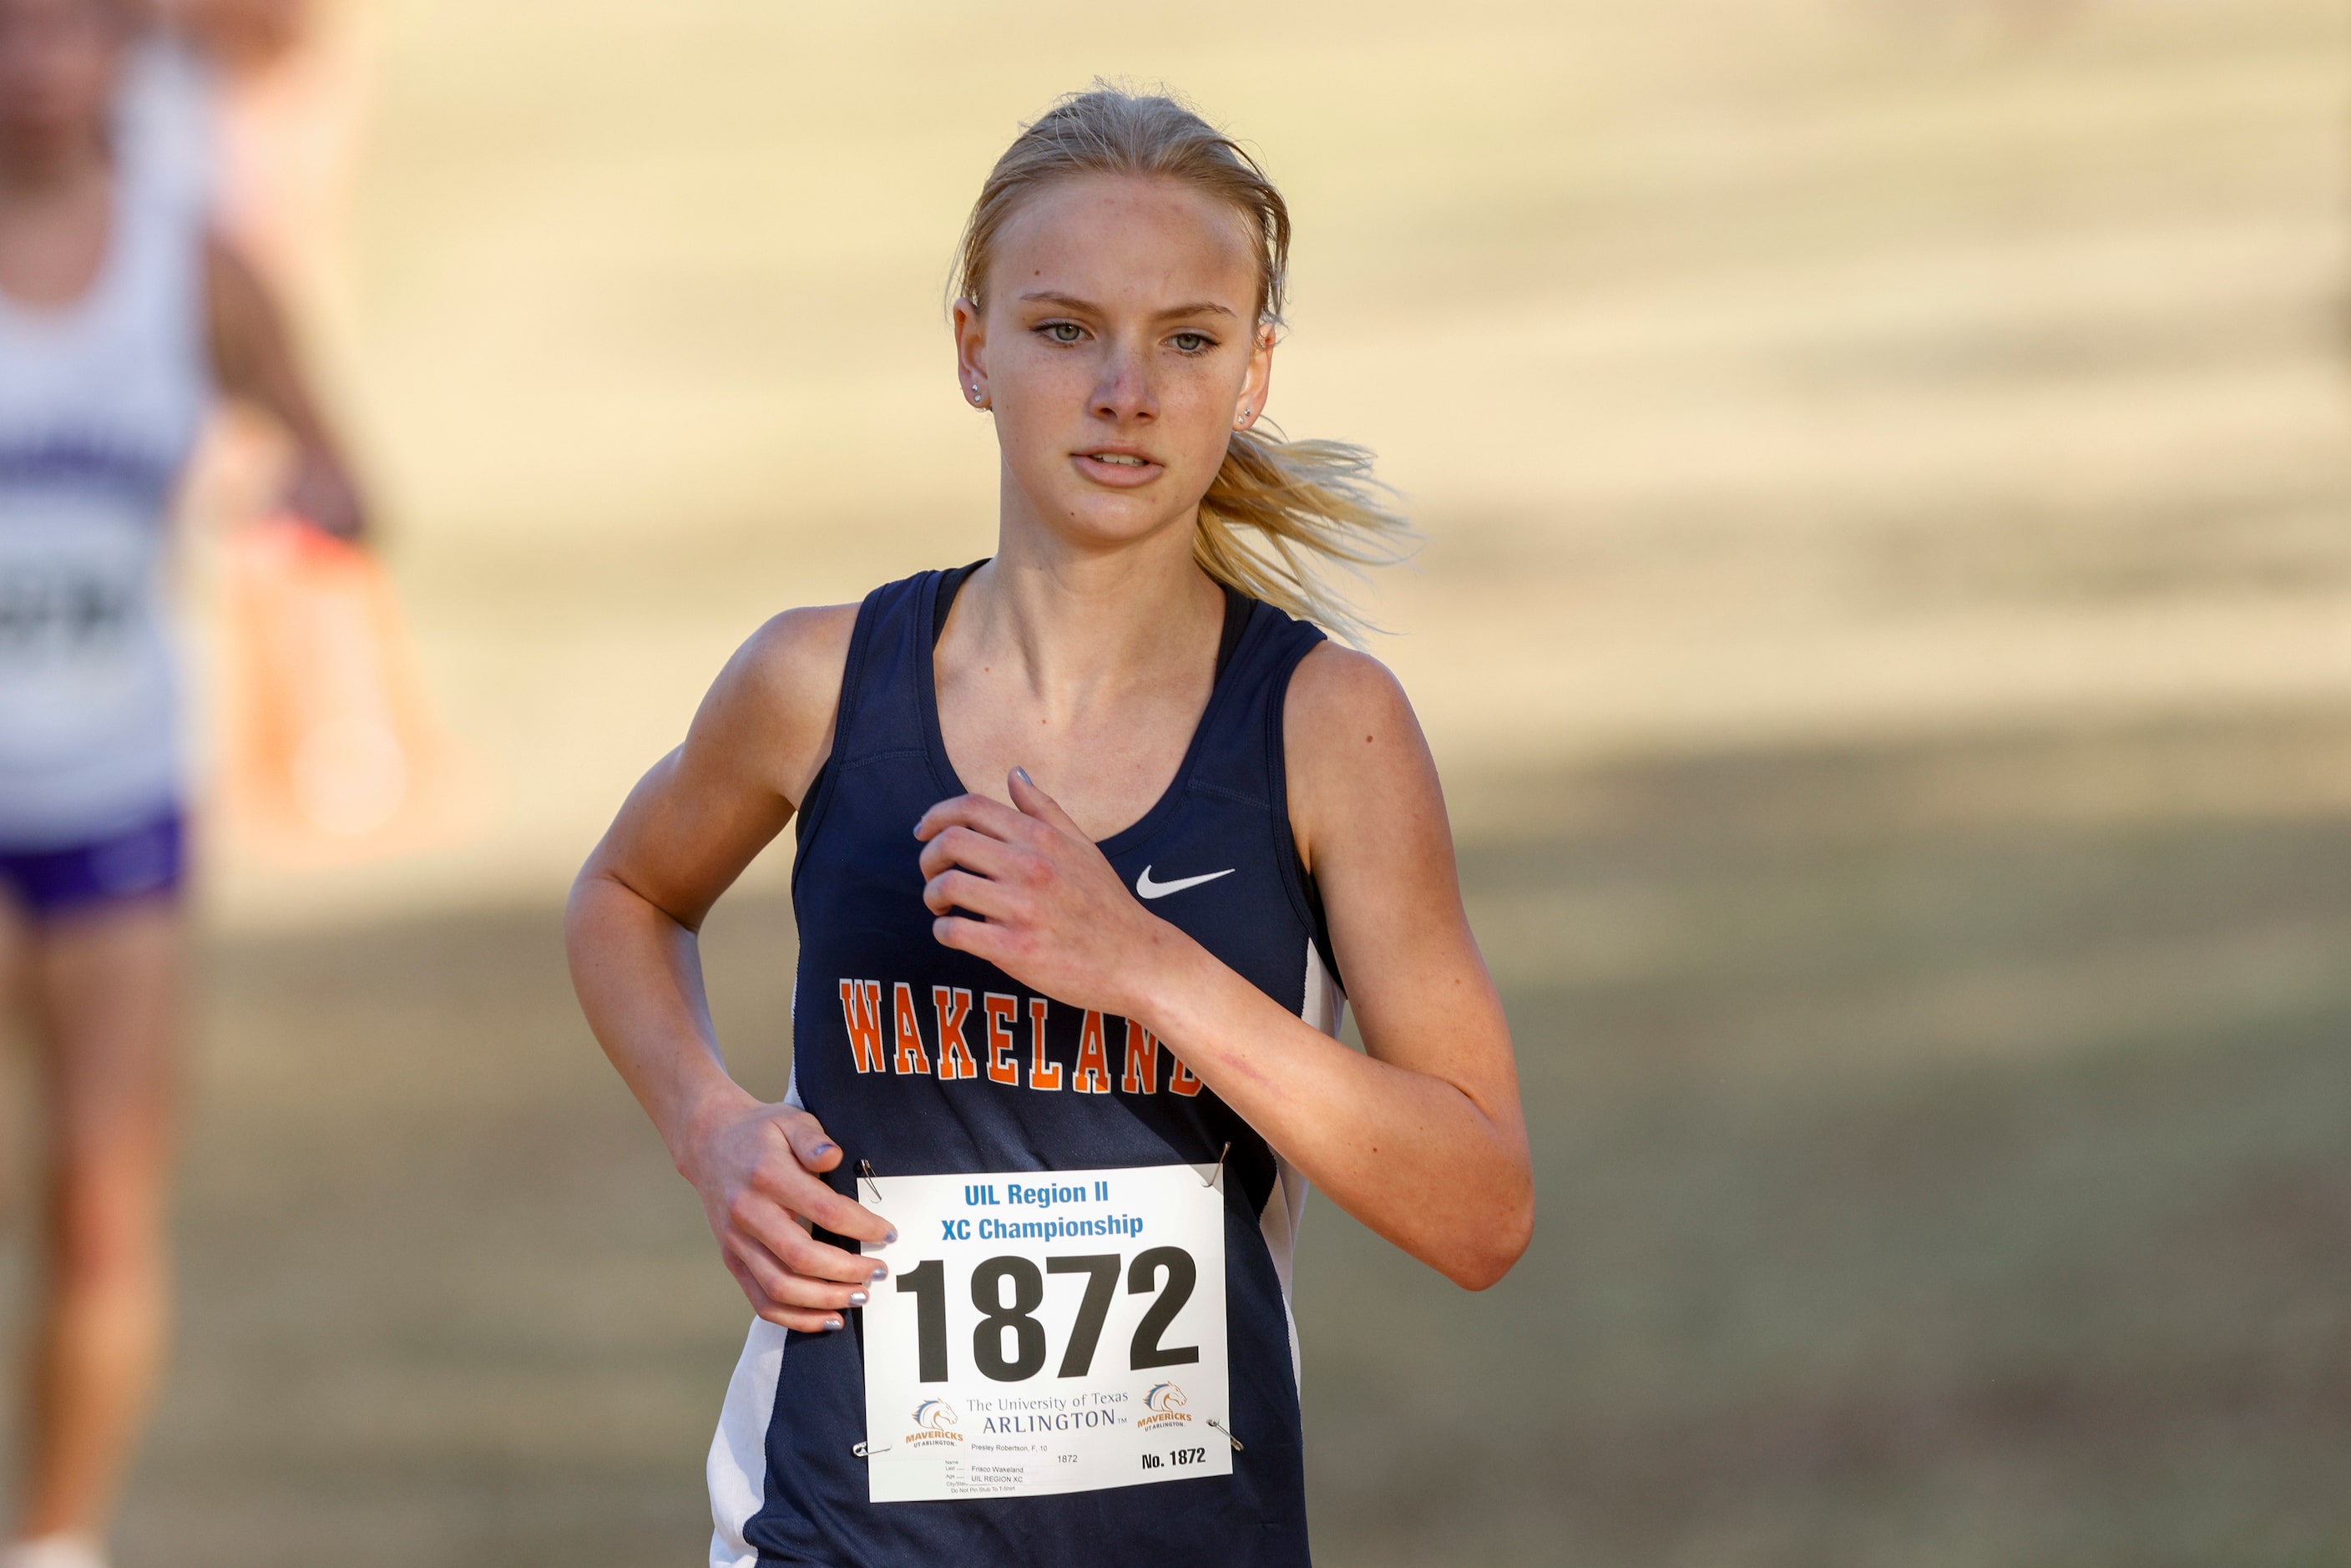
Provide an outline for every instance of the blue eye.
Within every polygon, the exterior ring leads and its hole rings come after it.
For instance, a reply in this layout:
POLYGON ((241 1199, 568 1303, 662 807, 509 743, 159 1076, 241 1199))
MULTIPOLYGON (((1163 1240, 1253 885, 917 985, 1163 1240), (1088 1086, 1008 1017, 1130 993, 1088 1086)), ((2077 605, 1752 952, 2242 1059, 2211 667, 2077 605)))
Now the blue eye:
POLYGON ((1064 344, 1073 344, 1082 338, 1084 329, 1076 323, 1063 321, 1049 324, 1045 329, 1054 341, 1064 344))
POLYGON ((1196 353, 1212 345, 1212 340, 1203 333, 1186 331, 1176 334, 1172 340, 1180 351, 1186 353, 1196 353))

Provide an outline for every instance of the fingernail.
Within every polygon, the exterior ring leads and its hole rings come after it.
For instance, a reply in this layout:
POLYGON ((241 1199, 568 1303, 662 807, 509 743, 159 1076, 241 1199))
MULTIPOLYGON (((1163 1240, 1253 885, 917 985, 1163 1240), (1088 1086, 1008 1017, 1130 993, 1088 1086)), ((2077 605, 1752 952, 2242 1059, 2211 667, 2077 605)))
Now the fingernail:
POLYGON ((1024 768, 1015 766, 1014 773, 1020 780, 1035 789, 1034 781, 1024 768))
POLYGON ((848 1304, 852 1307, 862 1307, 867 1304, 868 1297, 866 1291, 860 1290, 854 1290, 849 1294, 848 1304))
POLYGON ((876 1266, 872 1271, 869 1277, 871 1282, 878 1282, 887 1277, 888 1270, 886 1266, 876 1266))
POLYGON ((899 1234, 894 1228, 888 1231, 883 1239, 883 1245, 893 1245, 899 1239, 899 1234))
POLYGON ((828 1332, 837 1331, 843 1327, 843 1320, 838 1316, 828 1317, 825 1322, 825 1326, 828 1332))
POLYGON ((810 1152, 810 1158, 820 1158, 836 1149, 837 1145, 831 1142, 824 1142, 815 1146, 810 1152))

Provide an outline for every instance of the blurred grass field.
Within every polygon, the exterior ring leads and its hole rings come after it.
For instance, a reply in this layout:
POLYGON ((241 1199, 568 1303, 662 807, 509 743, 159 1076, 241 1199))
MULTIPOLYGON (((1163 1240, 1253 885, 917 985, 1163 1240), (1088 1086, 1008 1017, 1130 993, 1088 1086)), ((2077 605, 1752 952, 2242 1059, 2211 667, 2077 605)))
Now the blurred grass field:
MULTIPOLYGON (((2270 771, 2351 778, 2351 716, 1864 749, 1798 750, 1515 776, 1463 788, 1491 823, 1464 836, 1471 909, 1503 978, 1537 1140, 1541 1234, 1520 1270, 1489 1294, 1467 1298, 1321 1203, 1300 1256, 1311 1503, 1320 1560, 1332 1563, 2316 1565, 2351 1552, 2342 1466, 2351 1448, 2351 824, 2335 803, 2254 810, 2223 780, 2270 771)), ((745 1318, 682 1183, 571 1018, 549 909, 447 915, 221 946, 200 1141, 183 1227, 191 1277, 185 1363, 133 1508, 128 1562, 625 1564, 694 1561, 702 1512, 697 1465, 745 1318)), ((718 1018, 747 1081, 777 1094, 786 1074, 791 939, 784 902, 760 895, 721 906, 706 943, 718 1018)))
MULTIPOLYGON (((954 393, 936 296, 962 207, 1018 120, 1096 72, 1176 82, 1259 146, 1298 211, 1297 302, 1270 411, 1290 431, 1374 444, 1428 535, 1420 560, 1366 594, 1446 768, 1472 913, 1517 1033, 1541 1191, 1536 1246, 1494 1292, 1462 1296, 1317 1202, 1299 1263, 1316 1551, 1328 1564, 2311 1564, 2351 1560, 2351 429, 2345 382, 2351 21, 2319 0, 1770 0, 1764 4, 1205 5, 1139 20, 1056 4, 804 11, 731 0, 399 0, 372 12, 376 115, 348 236, 352 287, 324 348, 392 510, 395 565, 448 716, 493 786, 479 833, 424 858, 325 874, 214 850, 202 1058, 182 1230, 188 1279, 182 1366, 129 1507, 125 1564, 625 1564, 699 1561, 702 1451, 746 1319, 684 1187, 577 1020, 555 916, 564 881, 636 772, 674 741, 717 663, 764 614, 987 549, 993 447, 954 393)), ((713 918, 713 1004, 740 1073, 778 1093, 788 1070, 791 926, 777 854, 713 918)))

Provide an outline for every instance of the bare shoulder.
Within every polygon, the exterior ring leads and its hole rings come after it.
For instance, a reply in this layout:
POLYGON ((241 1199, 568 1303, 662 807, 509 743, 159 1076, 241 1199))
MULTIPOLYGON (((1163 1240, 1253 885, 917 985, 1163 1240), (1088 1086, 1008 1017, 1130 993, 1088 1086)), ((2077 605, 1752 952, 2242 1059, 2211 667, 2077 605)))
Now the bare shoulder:
POLYGON ((1319 843, 1368 832, 1397 832, 1417 821, 1444 821, 1437 776, 1424 734, 1400 683, 1384 663, 1359 651, 1326 641, 1307 653, 1292 676, 1283 716, 1288 795, 1293 831, 1302 860, 1313 871, 1319 843))
POLYGON ((752 632, 728 667, 783 700, 802 700, 819 685, 828 708, 836 699, 859 607, 853 604, 795 608, 773 616, 752 632))
POLYGON ((1348 726, 1356 718, 1413 721, 1409 702, 1395 674, 1380 660, 1355 649, 1327 640, 1317 644, 1301 660, 1291 680, 1285 720, 1293 736, 1301 737, 1299 727, 1322 727, 1336 723, 1348 726))
POLYGON ((789 801, 799 802, 830 750, 840 691, 859 607, 852 604, 790 609, 768 619, 738 648, 713 685, 695 720, 687 747, 716 749, 768 776, 789 801))

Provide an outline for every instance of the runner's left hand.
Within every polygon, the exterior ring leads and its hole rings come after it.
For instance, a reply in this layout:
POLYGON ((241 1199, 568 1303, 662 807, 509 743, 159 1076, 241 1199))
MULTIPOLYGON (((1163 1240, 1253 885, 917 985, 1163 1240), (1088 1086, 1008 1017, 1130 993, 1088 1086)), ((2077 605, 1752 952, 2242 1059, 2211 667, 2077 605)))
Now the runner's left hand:
POLYGON ((323 532, 341 539, 358 541, 368 532, 365 504, 350 473, 337 457, 319 448, 307 446, 298 452, 280 500, 285 508, 323 532))
POLYGON ((1098 848, 1052 799, 1017 768, 1008 779, 1012 806, 974 793, 956 797, 931 807, 914 829, 925 843, 920 861, 936 941, 993 963, 1029 988, 1071 1005, 1134 1019, 1153 991, 1155 977, 1196 949, 1189 936, 1145 910, 1098 848))

